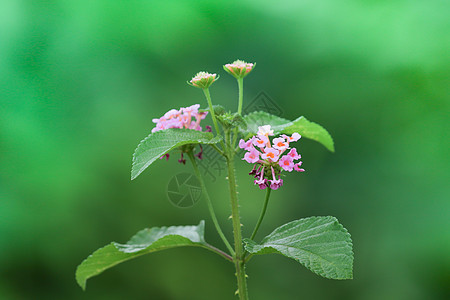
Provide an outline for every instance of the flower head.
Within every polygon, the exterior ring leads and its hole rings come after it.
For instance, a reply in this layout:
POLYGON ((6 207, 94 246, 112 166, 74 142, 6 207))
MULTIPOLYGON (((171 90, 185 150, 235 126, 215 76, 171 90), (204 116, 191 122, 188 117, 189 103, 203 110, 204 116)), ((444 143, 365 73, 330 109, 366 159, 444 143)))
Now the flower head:
POLYGON ((271 142, 268 137, 273 135, 273 131, 269 125, 259 126, 258 134, 252 137, 246 141, 241 139, 239 147, 246 150, 243 160, 255 165, 248 175, 255 176, 254 183, 258 185, 262 189, 269 188, 273 190, 279 189, 283 184, 283 179, 280 178, 283 171, 291 172, 294 170, 300 172, 306 171, 300 167, 302 162, 295 162, 302 157, 297 153, 297 149, 293 147, 289 148, 289 141, 297 141, 301 136, 297 133, 293 133, 292 136, 282 135, 282 137, 275 137, 271 142), (292 149, 287 153, 286 149, 292 149))
POLYGON ((253 69, 255 67, 256 63, 247 63, 241 60, 237 60, 232 63, 227 64, 223 66, 224 70, 236 78, 236 79, 243 78, 249 74, 253 69))
MULTIPOLYGON (((205 118, 208 112, 199 112, 200 104, 195 104, 188 107, 183 107, 178 110, 172 109, 167 112, 160 118, 156 118, 151 121, 157 125, 152 129, 152 133, 163 130, 169 129, 171 128, 190 129, 198 131, 202 131, 202 127, 200 125, 201 120, 205 118)), ((198 159, 202 159, 202 149, 200 145, 201 151, 197 155, 198 159)), ((183 159, 183 151, 179 162, 185 164, 185 159, 183 159)), ((170 155, 166 154, 161 157, 162 158, 166 157, 167 161, 170 155)), ((207 132, 209 126, 206 126, 207 132)))
POLYGON ((151 120, 156 123, 156 127, 151 130, 154 132, 171 128, 183 128, 196 130, 201 131, 200 121, 205 118, 208 112, 199 112, 198 110, 200 106, 199 103, 188 107, 182 108, 178 110, 172 109, 165 113, 163 117, 156 119, 151 120))
POLYGON ((204 89, 209 88, 210 85, 214 82, 220 78, 216 75, 218 74, 213 74, 206 72, 203 71, 198 73, 189 81, 191 85, 195 86, 196 87, 204 89))

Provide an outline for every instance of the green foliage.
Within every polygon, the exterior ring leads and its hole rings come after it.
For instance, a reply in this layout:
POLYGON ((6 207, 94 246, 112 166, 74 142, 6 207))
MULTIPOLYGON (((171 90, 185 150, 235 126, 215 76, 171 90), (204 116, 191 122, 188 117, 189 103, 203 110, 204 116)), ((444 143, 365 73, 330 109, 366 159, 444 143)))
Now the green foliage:
POLYGON ((213 108, 216 116, 218 120, 224 128, 228 129, 237 127, 241 130, 245 130, 247 128, 247 124, 244 118, 241 114, 237 113, 227 112, 222 105, 214 105, 213 108))
POLYGON ((194 246, 207 247, 204 237, 204 220, 197 226, 182 226, 160 227, 154 227, 150 229, 145 229, 140 231, 135 235, 125 244, 119 244, 114 242, 104 247, 99 249, 92 254, 79 265, 76 271, 76 279, 79 285, 85 290, 87 279, 97 275, 110 268, 118 264, 145 254, 176 247, 187 246, 194 246))
POLYGON ((186 129, 180 129, 175 128, 158 131, 151 134, 139 143, 133 155, 133 159, 131 175, 132 180, 142 173, 144 170, 156 160, 171 150, 184 145, 193 144, 215 144, 219 142, 221 138, 220 136, 214 137, 212 133, 186 129))
POLYGON ((316 123, 308 121, 305 117, 302 116, 293 121, 288 120, 265 112, 260 111, 248 114, 244 118, 247 124, 247 129, 241 132, 246 136, 255 134, 258 130, 258 126, 266 125, 270 125, 274 131, 275 134, 285 133, 286 134, 291 134, 297 132, 304 137, 311 139, 320 143, 328 149, 329 151, 334 152, 334 143, 332 138, 328 131, 320 125, 316 123))
MULTIPOLYGON (((226 113, 226 111, 224 107, 220 105, 213 105, 213 109, 216 116, 220 116, 226 113)), ((204 109, 204 111, 209 111, 209 109, 204 109)))
POLYGON ((326 278, 333 279, 352 279, 353 259, 352 243, 350 235, 344 227, 340 224, 336 218, 327 216, 329 217, 313 217, 297 220, 286 224, 279 227, 266 237, 259 244, 249 239, 244 239, 246 249, 249 253, 256 254, 262 254, 277 253, 296 260, 315 273, 326 278))

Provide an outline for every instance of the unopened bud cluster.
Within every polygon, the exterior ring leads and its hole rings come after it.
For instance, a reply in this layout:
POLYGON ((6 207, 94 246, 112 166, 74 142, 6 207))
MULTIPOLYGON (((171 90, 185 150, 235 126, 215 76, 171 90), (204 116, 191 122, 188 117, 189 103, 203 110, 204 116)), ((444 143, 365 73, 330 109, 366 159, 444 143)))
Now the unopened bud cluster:
POLYGON ((198 73, 190 80, 190 84, 196 87, 204 89, 209 88, 210 85, 219 78, 217 74, 213 74, 206 72, 203 71, 198 73))
POLYGON ((247 63, 241 60, 237 60, 233 62, 234 63, 224 65, 224 70, 236 78, 236 79, 243 78, 249 74, 253 69, 256 64, 252 63, 247 63))

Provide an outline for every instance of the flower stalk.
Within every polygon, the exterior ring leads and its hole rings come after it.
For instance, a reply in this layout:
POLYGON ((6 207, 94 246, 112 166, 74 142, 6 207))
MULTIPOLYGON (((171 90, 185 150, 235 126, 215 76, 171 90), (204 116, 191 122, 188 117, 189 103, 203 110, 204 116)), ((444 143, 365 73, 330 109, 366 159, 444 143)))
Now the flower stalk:
MULTIPOLYGON (((204 88, 203 91, 208 103, 209 109, 217 135, 221 134, 220 133, 220 132, 216 117, 213 107, 211 98, 209 90, 209 88, 204 88)), ((221 143, 222 149, 225 149, 225 146, 222 140, 221 143)))
POLYGON ((250 238, 252 240, 254 239, 256 235, 264 217, 266 212, 270 196, 271 190, 273 190, 269 188, 267 189, 266 190, 266 194, 264 204, 259 218, 256 225, 250 238))
POLYGON ((234 254, 234 251, 229 242, 225 236, 219 224, 213 207, 202 176, 199 170, 192 151, 188 152, 188 157, 189 157, 193 167, 195 173, 200 182, 202 190, 206 200, 208 209, 215 227, 219 235, 230 252, 232 254, 234 254))
MULTIPOLYGON (((235 173, 234 162, 234 158, 235 154, 232 145, 227 143, 227 165, 229 186, 231 207, 232 213, 232 219, 234 239, 235 249, 235 254, 233 258, 235 264, 238 287, 238 292, 240 300, 248 300, 248 295, 245 270, 244 251, 242 240, 242 234, 240 218, 239 207, 237 192, 237 187, 235 173)), ((226 133, 226 140, 230 140, 230 133, 228 130, 226 133)))
POLYGON ((238 84, 238 89, 239 93, 238 100, 238 114, 242 114, 243 100, 243 78, 239 78, 238 80, 237 78, 238 84))

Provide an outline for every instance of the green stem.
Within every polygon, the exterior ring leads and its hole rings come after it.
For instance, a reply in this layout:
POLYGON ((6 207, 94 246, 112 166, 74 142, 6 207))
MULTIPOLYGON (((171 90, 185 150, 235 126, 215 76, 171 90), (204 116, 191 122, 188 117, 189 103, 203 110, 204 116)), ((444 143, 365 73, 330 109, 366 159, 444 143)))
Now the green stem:
MULTIPOLYGON (((242 235, 239 211, 239 207, 237 193, 235 172, 234 165, 234 158, 235 154, 232 146, 228 144, 227 153, 227 163, 230 197, 232 213, 232 220, 234 237, 235 251, 234 260, 236 271, 237 280, 238 288, 238 292, 240 300, 248 300, 248 296, 245 271, 244 252, 242 240, 242 235)), ((226 133, 226 140, 230 140, 230 134, 229 129, 226 133)))
POLYGON ((240 114, 242 113, 243 99, 243 78, 239 78, 238 81, 239 96, 238 109, 238 113, 240 114))
POLYGON ((259 218, 252 234, 250 238, 252 241, 256 235, 259 228, 265 215, 270 196, 271 190, 270 188, 267 188, 264 205, 259 218))
POLYGON ((207 243, 206 244, 202 246, 202 247, 211 251, 223 257, 227 260, 231 262, 233 262, 233 257, 221 250, 207 243))
MULTIPOLYGON (((237 79, 238 83, 238 114, 242 115, 243 97, 243 78, 239 78, 237 79)), ((235 146, 238 135, 238 128, 235 128, 234 133, 232 145, 233 148, 235 146)))
POLYGON ((221 150, 214 144, 209 145, 221 155, 225 157, 226 157, 225 153, 221 150))
POLYGON ((206 188, 206 186, 199 170, 193 154, 192 151, 190 151, 187 153, 190 159, 196 175, 199 179, 204 196, 205 196, 209 212, 211 216, 212 220, 219 235, 230 252, 230 253, 234 255, 234 251, 224 234, 219 224, 216 216, 214 210, 213 206, 206 188))
MULTIPOLYGON (((217 135, 221 134, 220 133, 218 124, 216 118, 212 103, 211 97, 210 95, 209 88, 204 88, 203 91, 208 103, 209 109, 214 125, 216 132, 217 135)), ((225 148, 225 146, 223 142, 221 140, 221 145, 224 150, 225 148)))

